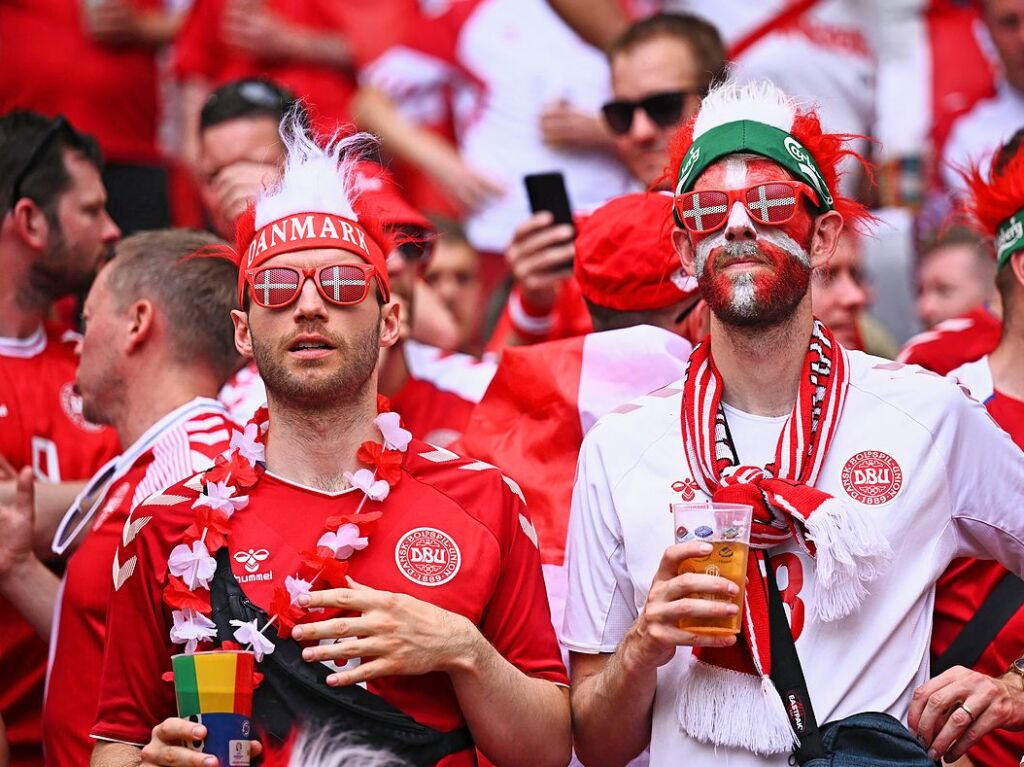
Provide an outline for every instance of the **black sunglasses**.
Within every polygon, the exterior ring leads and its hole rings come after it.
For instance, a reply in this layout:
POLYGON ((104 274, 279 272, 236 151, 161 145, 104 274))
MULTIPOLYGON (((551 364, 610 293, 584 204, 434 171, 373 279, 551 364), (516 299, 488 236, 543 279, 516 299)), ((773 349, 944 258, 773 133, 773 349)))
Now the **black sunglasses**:
POLYGON ((641 108, 655 124, 662 128, 672 127, 680 122, 687 96, 703 96, 703 91, 671 91, 653 94, 637 101, 620 100, 607 103, 602 106, 602 112, 606 121, 612 132, 618 135, 625 135, 630 131, 636 109, 641 108))
POLYGON ((22 198, 21 187, 25 180, 60 134, 66 131, 71 133, 73 129, 62 115, 58 115, 54 120, 29 154, 27 159, 15 177, 13 182, 9 210, 13 210, 17 203, 22 198))

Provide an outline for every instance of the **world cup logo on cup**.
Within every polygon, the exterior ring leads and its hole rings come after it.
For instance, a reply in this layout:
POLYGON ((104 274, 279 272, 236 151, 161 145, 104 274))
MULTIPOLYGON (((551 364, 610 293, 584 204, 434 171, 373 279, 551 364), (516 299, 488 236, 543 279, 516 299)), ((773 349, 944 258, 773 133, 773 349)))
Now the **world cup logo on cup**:
POLYGON ((192 750, 215 756, 222 767, 248 767, 250 763, 250 742, 253 736, 251 720, 254 683, 254 658, 252 652, 220 650, 172 656, 175 691, 179 717, 202 724, 207 730, 207 738, 188 744, 192 750))

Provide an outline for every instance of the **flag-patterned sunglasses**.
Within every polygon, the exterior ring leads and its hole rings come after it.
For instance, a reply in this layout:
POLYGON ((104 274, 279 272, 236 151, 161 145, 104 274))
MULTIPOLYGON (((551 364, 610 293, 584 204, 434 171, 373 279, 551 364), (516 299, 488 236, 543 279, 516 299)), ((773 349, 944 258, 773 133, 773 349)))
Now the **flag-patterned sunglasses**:
POLYGON ((783 180, 759 184, 740 190, 707 190, 686 192, 675 197, 674 203, 677 216, 687 230, 696 233, 709 233, 722 228, 726 223, 733 204, 738 201, 742 203, 753 219, 760 224, 776 226, 789 222, 797 212, 800 196, 805 196, 817 207, 818 199, 811 187, 796 181, 783 180))
POLYGON ((275 309, 290 305, 299 295, 306 279, 312 278, 321 297, 329 303, 341 306, 356 305, 367 297, 374 272, 373 267, 367 264, 344 263, 313 267, 272 266, 247 270, 246 276, 252 300, 261 307, 275 309))

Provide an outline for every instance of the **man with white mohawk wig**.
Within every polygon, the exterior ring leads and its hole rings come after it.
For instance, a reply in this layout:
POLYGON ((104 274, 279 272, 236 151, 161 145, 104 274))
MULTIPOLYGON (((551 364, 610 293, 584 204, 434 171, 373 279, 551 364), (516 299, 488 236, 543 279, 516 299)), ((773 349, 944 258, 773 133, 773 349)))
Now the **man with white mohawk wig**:
POLYGON ((810 272, 828 263, 844 224, 856 226, 868 216, 864 207, 838 193, 838 169, 848 136, 824 133, 815 112, 803 110, 770 82, 715 88, 673 142, 671 168, 676 179, 673 242, 685 270, 695 277, 711 310, 710 334, 693 350, 683 379, 600 420, 584 441, 577 472, 569 540, 569 596, 562 642, 571 650, 573 719, 577 753, 587 765, 623 764, 649 745, 651 765, 932 765, 941 754, 957 759, 981 734, 998 727, 1024 728, 1024 690, 1016 678, 993 679, 967 671, 959 687, 926 688, 934 582, 955 556, 995 559, 1024 574, 1024 517, 1015 511, 1024 492, 1024 457, 955 382, 842 347, 811 311, 810 272), (752 506, 751 547, 742 609, 731 601, 738 587, 712 570, 679 575, 684 560, 708 556, 703 528, 675 530, 666 506, 679 501, 735 503, 752 506), (739 615, 739 636, 683 629, 739 615))
POLYGON ((342 730, 418 765, 475 766, 479 753, 496 764, 559 767, 570 761, 571 745, 567 683, 545 595, 536 538, 519 487, 492 467, 415 440, 377 390, 379 350, 394 345, 399 335, 399 307, 391 301, 384 254, 393 250, 371 208, 354 193, 355 161, 370 137, 358 135, 317 146, 294 118, 281 129, 289 155, 279 184, 258 198, 238 226, 239 309, 232 312, 237 349, 254 358, 266 386, 268 406, 259 410, 215 467, 141 503, 125 534, 121 561, 137 557, 138 565, 113 594, 93 765, 138 764, 172 765, 206 765, 211 757, 185 747, 208 736, 206 726, 175 717, 174 688, 164 680, 173 654, 242 647, 252 651, 261 679, 253 697, 253 722, 263 738, 280 744, 298 724, 342 730))

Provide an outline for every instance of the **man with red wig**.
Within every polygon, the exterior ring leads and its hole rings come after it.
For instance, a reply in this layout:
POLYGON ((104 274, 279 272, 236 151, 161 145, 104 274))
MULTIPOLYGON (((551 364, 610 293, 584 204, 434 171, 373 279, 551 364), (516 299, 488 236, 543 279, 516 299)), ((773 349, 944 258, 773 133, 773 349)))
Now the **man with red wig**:
MULTIPOLYGON (((992 352, 951 372, 988 410, 1019 447, 1024 448, 1024 316, 1024 165, 1024 130, 1020 130, 997 153, 987 173, 978 168, 966 177, 970 208, 981 233, 995 238, 998 269, 996 283, 1003 309, 1002 338, 992 352)), ((950 668, 953 663, 967 665, 984 674, 997 675, 1008 670, 1020 676, 1024 686, 1024 608, 1024 583, 998 563, 977 559, 956 560, 940 580, 936 597, 932 652, 939 670, 951 678, 964 674, 964 668, 950 668), (973 649, 965 645, 973 634, 981 644, 973 649), (983 612, 989 616, 984 624, 971 619, 983 612), (1000 618, 991 612, 999 607, 1000 618)), ((975 767, 993 767, 1014 763, 1024 752, 1024 732, 995 731, 972 747, 967 754, 975 767)))
POLYGON ((378 353, 398 339, 401 310, 392 302, 385 255, 389 240, 355 190, 355 152, 366 139, 361 134, 319 148, 295 122, 284 132, 288 158, 279 186, 259 197, 238 225, 239 309, 232 312, 237 349, 255 359, 269 398, 217 466, 150 498, 134 509, 119 555, 139 562, 111 600, 94 752, 91 764, 205 765, 210 757, 185 748, 206 728, 175 717, 174 690, 161 676, 171 670, 171 655, 234 645, 251 649, 263 678, 253 698, 253 722, 270 742, 283 740, 297 723, 335 727, 394 751, 414 764, 475 765, 478 752, 495 764, 558 767, 567 763, 571 752, 567 682, 548 613, 537 548, 519 488, 492 467, 415 440, 378 392, 378 353))
POLYGON ((955 556, 993 557, 1024 573, 1024 520, 1006 500, 1024 493, 1024 458, 955 382, 845 348, 811 312, 811 271, 828 263, 845 223, 855 225, 867 215, 862 207, 838 193, 837 163, 846 153, 844 136, 823 133, 818 119, 768 82, 714 89, 672 145, 677 174, 673 241, 685 269, 696 277, 711 311, 710 334, 693 350, 683 379, 602 419, 584 439, 574 491, 569 540, 569 593, 562 641, 571 652, 576 753, 587 765, 622 764, 649 744, 651 764, 787 765, 795 748, 797 763, 839 752, 871 764, 932 765, 940 755, 958 758, 973 739, 998 726, 1024 727, 1024 690, 1016 679, 994 679, 974 672, 926 683, 934 583, 955 556), (677 574, 684 559, 706 556, 712 547, 691 533, 675 546, 669 504, 685 500, 752 505, 751 553, 739 636, 702 634, 679 628, 681 618, 701 622, 741 612, 728 598, 739 590, 717 574, 677 574), (863 736, 850 748, 849 732, 863 736))

